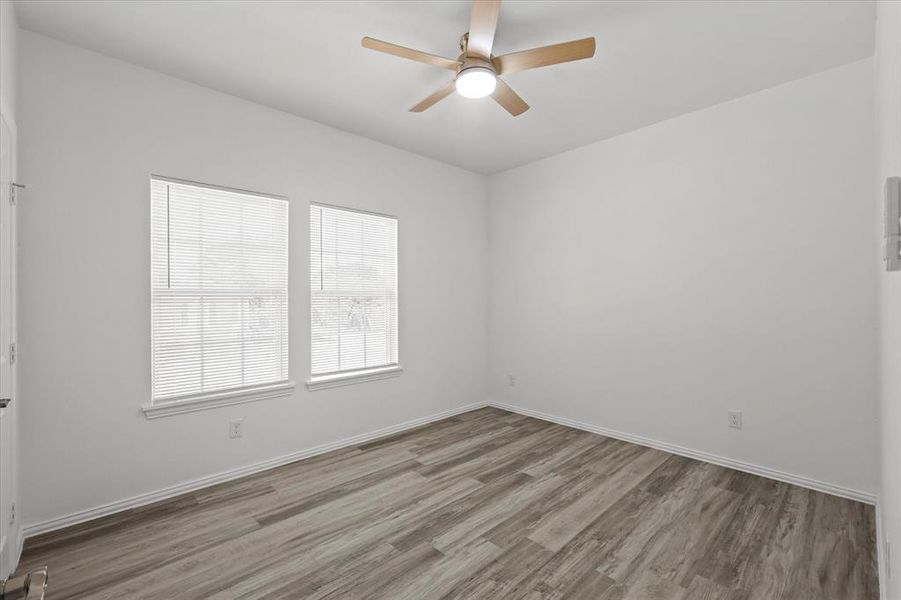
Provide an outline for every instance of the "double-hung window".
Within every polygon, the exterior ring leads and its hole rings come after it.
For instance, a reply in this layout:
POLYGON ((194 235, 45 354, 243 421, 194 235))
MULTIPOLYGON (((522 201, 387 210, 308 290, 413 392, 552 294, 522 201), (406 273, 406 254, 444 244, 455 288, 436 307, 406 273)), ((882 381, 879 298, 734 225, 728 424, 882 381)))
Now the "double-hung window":
POLYGON ((150 417, 213 405, 227 404, 290 394, 288 359, 288 204, 285 199, 155 177, 151 181, 151 251, 152 401, 145 411, 150 417))
POLYGON ((311 389, 397 375, 401 371, 398 358, 397 235, 397 219, 393 217, 323 205, 313 204, 310 211, 311 265, 311 378, 307 385, 311 389))

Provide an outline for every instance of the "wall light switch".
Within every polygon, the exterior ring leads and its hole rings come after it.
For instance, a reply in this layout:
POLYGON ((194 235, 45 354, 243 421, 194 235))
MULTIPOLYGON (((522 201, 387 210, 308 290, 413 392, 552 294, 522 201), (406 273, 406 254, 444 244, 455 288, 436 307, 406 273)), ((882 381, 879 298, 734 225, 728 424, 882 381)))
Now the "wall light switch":
POLYGON ((885 189, 885 199, 884 222, 885 226, 884 243, 884 257, 887 271, 901 271, 901 177, 890 177, 886 180, 885 189))

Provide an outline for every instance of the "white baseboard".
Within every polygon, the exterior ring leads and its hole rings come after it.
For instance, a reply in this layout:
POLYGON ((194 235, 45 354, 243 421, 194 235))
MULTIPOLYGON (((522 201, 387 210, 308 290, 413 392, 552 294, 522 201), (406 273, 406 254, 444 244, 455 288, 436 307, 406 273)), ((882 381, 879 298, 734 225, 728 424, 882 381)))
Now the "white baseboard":
POLYGON ((14 538, 15 542, 15 551, 13 555, 12 571, 13 573, 18 566, 19 560, 21 557, 24 546, 25 537, 23 528, 17 525, 14 538))
POLYGON ((20 527, 16 523, 0 541, 0 557, 3 557, 5 564, 0 565, 0 579, 8 578, 16 570, 23 546, 24 541, 20 527), (7 545, 10 549, 10 552, 6 553, 7 545))
POLYGON ((27 538, 123 511, 146 505, 214 485, 350 446, 360 445, 390 435, 487 406, 485 401, 445 411, 366 433, 237 468, 188 481, 172 486, 45 521, 24 526, 22 538, 27 538))
POLYGON ((878 499, 875 507, 876 519, 876 533, 877 555, 877 563, 879 586, 879 599, 886 599, 886 581, 885 556, 883 551, 885 542, 882 518, 881 503, 878 499))
POLYGON ((218 484, 346 447, 363 444, 390 435, 487 406, 493 406, 501 409, 590 432, 749 473, 869 504, 876 505, 876 497, 871 494, 804 477, 671 444, 513 405, 505 404, 489 400, 445 411, 403 423, 226 471, 188 481, 172 486, 45 521, 27 525, 22 529, 18 544, 20 548, 24 539, 119 512, 139 507, 218 484))
POLYGON ((873 494, 856 490, 833 484, 741 461, 656 440, 639 435, 631 434, 522 407, 489 400, 488 404, 501 409, 632 443, 717 465, 833 495, 873 505, 877 504, 877 497, 873 494))

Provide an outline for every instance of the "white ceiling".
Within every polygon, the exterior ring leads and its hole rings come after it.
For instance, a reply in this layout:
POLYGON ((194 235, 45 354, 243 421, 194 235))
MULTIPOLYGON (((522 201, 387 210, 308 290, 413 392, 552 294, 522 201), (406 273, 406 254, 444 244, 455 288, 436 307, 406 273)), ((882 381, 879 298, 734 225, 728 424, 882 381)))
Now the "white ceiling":
POLYGON ((406 110, 450 78, 451 72, 363 49, 359 40, 366 35, 449 57, 457 56, 459 36, 468 28, 469 1, 275 2, 269 1, 75 0, 67 2, 18 1, 18 16, 23 27, 127 61, 478 172, 496 172, 865 57, 873 54, 875 9, 873 1, 748 0, 668 2, 506 1, 502 6, 494 52, 498 54, 594 35, 599 47, 594 59, 514 74, 506 80, 533 108, 518 118, 511 117, 490 99, 468 100, 454 94, 425 113, 412 114, 406 110))

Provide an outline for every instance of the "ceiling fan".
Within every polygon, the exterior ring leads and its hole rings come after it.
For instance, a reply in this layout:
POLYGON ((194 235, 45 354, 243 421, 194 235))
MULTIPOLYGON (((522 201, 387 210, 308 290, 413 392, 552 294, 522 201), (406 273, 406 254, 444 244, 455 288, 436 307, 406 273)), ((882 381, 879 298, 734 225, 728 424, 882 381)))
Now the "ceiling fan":
POLYGON ((423 112, 456 90, 462 96, 469 98, 481 98, 489 95, 513 116, 517 116, 529 109, 529 105, 506 84, 499 76, 545 66, 589 58, 595 54, 596 43, 593 37, 496 56, 491 55, 501 0, 474 0, 470 23, 469 32, 463 34, 460 43, 461 53, 457 59, 450 59, 367 37, 362 38, 363 47, 454 71, 457 76, 411 108, 410 112, 423 112))

